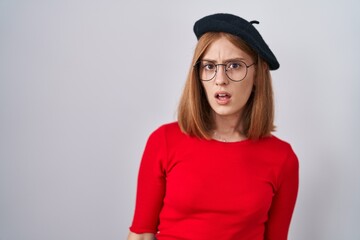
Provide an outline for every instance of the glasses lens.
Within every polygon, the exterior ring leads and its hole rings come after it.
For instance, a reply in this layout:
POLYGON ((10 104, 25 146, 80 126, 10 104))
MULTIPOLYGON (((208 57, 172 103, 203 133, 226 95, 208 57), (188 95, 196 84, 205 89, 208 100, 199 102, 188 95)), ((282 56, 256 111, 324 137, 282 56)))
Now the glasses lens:
POLYGON ((231 62, 227 63, 226 68, 226 73, 229 78, 234 81, 240 81, 244 79, 247 73, 247 68, 244 62, 239 61, 237 62, 231 62))
POLYGON ((215 76, 217 72, 217 69, 219 65, 225 66, 225 72, 228 78, 233 81, 239 81, 243 80, 246 76, 247 72, 247 68, 248 68, 244 62, 240 61, 228 62, 226 65, 222 64, 215 64, 214 62, 208 61, 200 61, 199 63, 198 61, 199 67, 199 76, 200 80, 204 81, 208 81, 212 80, 215 76))
POLYGON ((200 61, 199 64, 199 74, 200 80, 207 81, 208 81, 214 78, 216 73, 217 68, 215 64, 213 62, 205 61, 200 61))

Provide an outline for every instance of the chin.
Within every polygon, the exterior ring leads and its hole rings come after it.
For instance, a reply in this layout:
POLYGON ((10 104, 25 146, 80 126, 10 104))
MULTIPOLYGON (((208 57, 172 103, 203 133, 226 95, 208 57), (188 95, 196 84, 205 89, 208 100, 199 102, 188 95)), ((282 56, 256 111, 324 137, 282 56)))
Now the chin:
POLYGON ((225 117, 226 116, 234 116, 238 117, 240 115, 240 111, 235 111, 220 109, 213 109, 214 114, 225 117))
POLYGON ((211 106, 212 110, 215 115, 226 117, 229 116, 234 116, 239 117, 239 114, 240 116, 243 109, 243 107, 225 106, 220 106, 216 104, 212 105, 211 106))

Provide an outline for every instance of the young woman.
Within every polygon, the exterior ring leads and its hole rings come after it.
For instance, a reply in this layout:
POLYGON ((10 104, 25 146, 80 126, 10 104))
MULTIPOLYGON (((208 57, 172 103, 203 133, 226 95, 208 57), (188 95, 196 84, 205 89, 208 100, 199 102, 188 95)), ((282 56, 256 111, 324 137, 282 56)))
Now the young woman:
POLYGON ((194 240, 283 240, 287 239, 288 231, 298 191, 298 160, 289 144, 272 135, 274 115, 271 79, 269 70, 276 70, 280 66, 274 55, 253 25, 256 21, 249 22, 237 16, 226 14, 214 14, 198 20, 193 27, 198 40, 192 64, 178 109, 178 121, 161 126, 151 134, 145 148, 139 172, 137 197, 134 217, 128 240, 142 239, 175 240, 185 239, 194 240))

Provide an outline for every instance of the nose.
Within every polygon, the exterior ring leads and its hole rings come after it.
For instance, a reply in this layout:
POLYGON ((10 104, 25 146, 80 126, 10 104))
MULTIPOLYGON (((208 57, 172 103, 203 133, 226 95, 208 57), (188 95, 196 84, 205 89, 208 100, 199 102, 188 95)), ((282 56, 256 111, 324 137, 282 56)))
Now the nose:
POLYGON ((217 70, 215 78, 215 84, 218 85, 227 85, 229 82, 229 80, 225 72, 226 70, 225 68, 226 66, 222 64, 218 64, 217 66, 217 70))

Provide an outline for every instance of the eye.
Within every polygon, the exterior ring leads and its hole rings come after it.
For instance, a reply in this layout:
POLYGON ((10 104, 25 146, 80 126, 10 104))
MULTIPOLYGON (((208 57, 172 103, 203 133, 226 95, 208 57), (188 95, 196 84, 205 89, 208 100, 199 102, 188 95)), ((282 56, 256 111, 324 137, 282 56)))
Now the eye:
POLYGON ((240 69, 244 66, 243 65, 241 62, 229 62, 227 65, 227 69, 239 70, 240 69))
POLYGON ((202 62, 202 67, 204 70, 213 71, 214 71, 216 67, 214 63, 208 62, 202 62))

